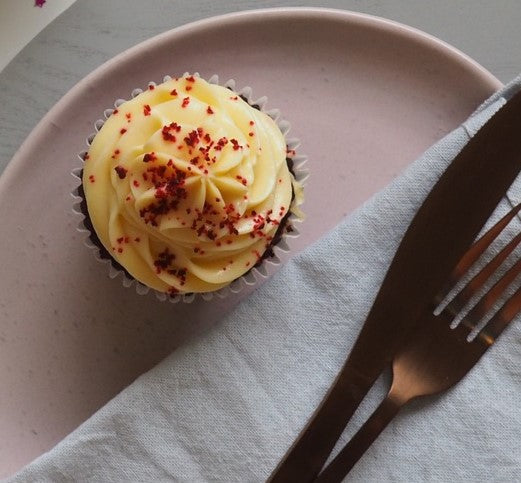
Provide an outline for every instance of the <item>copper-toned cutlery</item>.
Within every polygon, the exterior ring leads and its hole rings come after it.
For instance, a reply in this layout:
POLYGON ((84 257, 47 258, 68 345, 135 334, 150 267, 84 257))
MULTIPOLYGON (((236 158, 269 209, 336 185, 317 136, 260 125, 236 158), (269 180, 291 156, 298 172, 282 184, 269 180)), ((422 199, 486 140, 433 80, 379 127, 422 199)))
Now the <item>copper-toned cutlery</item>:
POLYGON ((456 285, 521 208, 519 204, 492 228, 470 249, 457 266, 444 290, 433 301, 431 309, 408 340, 398 352, 393 361, 393 383, 387 396, 367 421, 315 481, 322 483, 340 482, 399 411, 408 401, 419 396, 435 394, 446 390, 458 382, 468 373, 521 309, 521 288, 517 289, 497 311, 487 319, 485 317, 521 272, 521 259, 517 260, 468 312, 464 310, 473 297, 479 292, 512 252, 521 242, 521 233, 517 234, 499 253, 476 274, 438 314, 434 312, 436 306, 456 285), (459 322, 455 328, 450 328, 454 321, 459 322))
POLYGON ((424 314, 462 256, 470 246, 521 169, 521 93, 516 93, 477 133, 454 159, 428 195, 413 219, 403 238, 355 344, 335 381, 310 420, 269 478, 271 482, 293 482, 306 483, 314 480, 321 470, 350 418, 377 378, 392 361, 401 345, 417 327, 424 314))

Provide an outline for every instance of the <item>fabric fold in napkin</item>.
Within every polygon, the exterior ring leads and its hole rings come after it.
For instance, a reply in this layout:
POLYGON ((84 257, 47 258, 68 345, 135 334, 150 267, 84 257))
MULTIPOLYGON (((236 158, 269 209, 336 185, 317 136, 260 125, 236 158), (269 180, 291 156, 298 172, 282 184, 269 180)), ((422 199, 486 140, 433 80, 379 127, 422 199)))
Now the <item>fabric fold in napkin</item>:
MULTIPOLYGON (((148 373, 144 374, 55 447, 18 473, 8 481, 100 481, 263 482, 293 441, 329 387, 356 338, 405 229, 433 184, 461 148, 488 118, 521 87, 519 77, 483 104, 466 122, 435 145, 388 186, 311 247, 293 258, 273 277, 208 332, 180 348, 148 373)), ((521 476, 521 324, 518 319, 460 385, 438 397, 419 400, 403 410, 353 470, 348 481, 430 481, 516 481, 521 476)), ((382 377, 349 427, 357 426, 378 403, 389 380, 382 377)), ((354 428, 343 436, 343 443, 354 428)))

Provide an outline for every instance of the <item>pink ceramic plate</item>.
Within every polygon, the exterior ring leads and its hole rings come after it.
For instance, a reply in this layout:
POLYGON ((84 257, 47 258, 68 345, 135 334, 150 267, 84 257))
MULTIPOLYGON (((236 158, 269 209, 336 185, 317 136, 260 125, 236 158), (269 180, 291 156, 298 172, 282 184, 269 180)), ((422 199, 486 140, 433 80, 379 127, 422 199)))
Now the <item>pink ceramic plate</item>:
POLYGON ((160 81, 164 75, 198 70, 205 78, 216 72, 224 79, 235 78, 239 85, 250 85, 258 96, 268 95, 270 107, 280 107, 293 126, 292 133, 303 140, 301 151, 309 155, 310 179, 305 207, 308 218, 294 249, 299 250, 315 240, 385 184, 432 143, 458 124, 501 84, 479 65, 449 46, 418 31, 381 19, 342 11, 307 9, 279 9, 246 12, 205 20, 167 32, 124 53, 102 66, 72 89, 39 123, 0 178, 0 250, 2 273, 0 280, 0 435, 0 477, 7 475, 54 445, 124 387, 186 340, 220 318, 239 298, 189 305, 160 304, 152 295, 141 297, 106 277, 106 268, 95 262, 75 231, 70 192, 75 182, 68 172, 77 164, 76 153, 84 148, 85 138, 92 130, 92 124, 116 98, 128 96, 134 87, 145 86, 149 80, 160 81))

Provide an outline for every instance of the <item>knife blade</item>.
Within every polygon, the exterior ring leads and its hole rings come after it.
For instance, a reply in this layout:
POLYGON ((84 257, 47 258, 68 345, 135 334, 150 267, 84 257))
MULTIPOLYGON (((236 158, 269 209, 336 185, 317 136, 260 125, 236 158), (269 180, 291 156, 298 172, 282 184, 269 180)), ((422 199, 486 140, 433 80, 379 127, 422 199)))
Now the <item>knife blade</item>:
POLYGON ((399 346, 414 329, 423 312, 433 309, 432 304, 435 295, 441 288, 455 265, 477 236, 480 230, 518 174, 521 167, 521 91, 500 108, 464 147, 441 176, 425 199, 408 227, 392 261, 359 335, 347 359, 330 389, 309 421, 267 481, 274 483, 285 482, 309 482, 314 480, 322 468, 349 420, 377 378, 390 363, 399 346))

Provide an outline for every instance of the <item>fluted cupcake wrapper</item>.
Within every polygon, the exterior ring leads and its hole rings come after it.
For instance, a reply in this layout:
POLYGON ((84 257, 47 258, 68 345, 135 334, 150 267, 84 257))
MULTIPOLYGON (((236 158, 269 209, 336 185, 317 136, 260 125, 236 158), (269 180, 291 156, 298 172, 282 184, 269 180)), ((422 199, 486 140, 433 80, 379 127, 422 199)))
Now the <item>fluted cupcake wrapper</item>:
MULTIPOLYGON (((73 190, 72 195, 74 199, 73 212, 78 218, 78 225, 77 230, 84 235, 84 243, 93 253, 96 259, 107 266, 109 277, 113 279, 120 278, 124 287, 130 288, 134 286, 137 294, 144 295, 152 291, 160 301, 191 303, 198 298, 208 301, 214 297, 225 298, 231 293, 239 293, 247 286, 252 286, 268 276, 268 272, 266 264, 277 265, 281 264, 280 254, 290 252, 290 242, 301 234, 294 225, 304 220, 300 207, 302 200, 295 197, 292 203, 285 227, 291 226, 291 232, 283 228, 280 240, 270 248, 274 255, 263 258, 260 264, 219 290, 203 293, 178 294, 172 295, 158 291, 147 286, 135 279, 122 268, 117 268, 115 264, 120 265, 108 254, 104 254, 100 245, 92 241, 92 237, 98 237, 89 226, 88 215, 83 208, 86 204, 83 194, 82 185, 82 173, 87 151, 83 151, 77 155, 82 164, 73 170, 72 174, 79 182, 78 186, 73 190)), ((236 88, 236 83, 232 78, 221 85, 216 74, 207 80, 211 84, 218 84, 231 89, 235 93, 245 99, 252 107, 256 107, 274 120, 284 136, 289 153, 287 157, 291 159, 293 163, 292 170, 296 179, 303 187, 310 175, 306 167, 307 157, 300 154, 293 154, 300 144, 299 139, 287 137, 290 130, 290 123, 283 119, 279 109, 267 109, 267 96, 254 99, 251 87, 236 88)), ((127 100, 118 98, 114 104, 114 108, 104 109, 104 119, 98 119, 94 124, 95 132, 89 135, 86 140, 87 147, 89 147, 97 133, 114 111, 127 100)), ((136 88, 131 93, 132 99, 144 91, 140 88, 136 88)), ((163 83, 171 80, 171 76, 164 76, 163 83)), ((147 87, 152 85, 156 86, 156 82, 149 82, 147 87)), ((199 77, 199 73, 194 73, 194 77, 199 77)), ((189 72, 182 75, 189 76, 189 72)))

